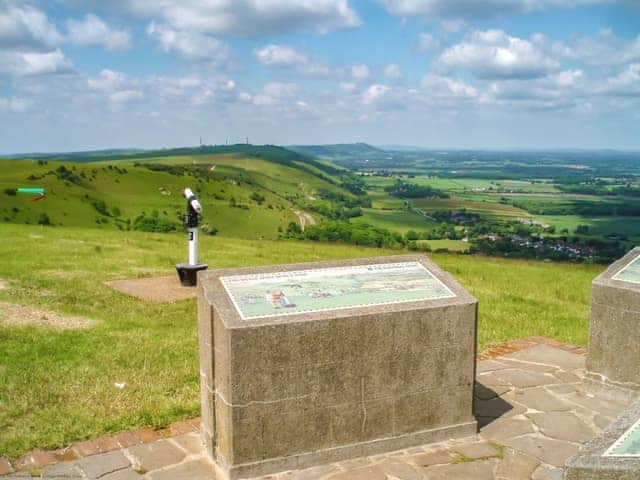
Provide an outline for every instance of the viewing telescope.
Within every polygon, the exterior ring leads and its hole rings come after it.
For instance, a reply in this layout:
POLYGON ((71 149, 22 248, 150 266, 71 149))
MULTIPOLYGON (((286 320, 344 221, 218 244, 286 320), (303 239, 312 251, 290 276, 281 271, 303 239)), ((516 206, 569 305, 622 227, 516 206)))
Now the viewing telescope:
POLYGON ((180 281, 183 286, 197 286, 197 272, 209 268, 206 264, 199 263, 198 258, 198 230, 202 206, 193 191, 189 188, 185 188, 183 194, 187 202, 187 212, 183 219, 183 223, 188 231, 188 262, 177 264, 176 269, 179 275, 180 281))
POLYGON ((189 206, 189 208, 196 212, 197 213, 201 213, 202 209, 202 207, 199 201, 195 195, 190 188, 185 188, 184 193, 184 195, 188 202, 189 206))

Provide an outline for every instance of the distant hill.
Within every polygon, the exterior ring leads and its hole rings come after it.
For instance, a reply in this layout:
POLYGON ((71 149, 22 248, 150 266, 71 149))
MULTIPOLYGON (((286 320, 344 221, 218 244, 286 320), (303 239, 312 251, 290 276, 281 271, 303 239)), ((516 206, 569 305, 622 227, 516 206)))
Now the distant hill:
POLYGON ((290 150, 303 154, 331 159, 343 157, 362 156, 373 155, 378 156, 386 153, 382 150, 365 143, 348 143, 345 144, 311 145, 295 145, 286 147, 290 150))
POLYGON ((313 221, 340 215, 338 209, 349 208, 357 200, 350 171, 319 159, 278 146, 238 144, 148 151, 122 151, 78 152, 17 159, 6 159, 0 162, 0 222, 145 230, 150 231, 182 231, 181 218, 185 207, 181 192, 186 187, 191 187, 200 196, 204 209, 205 231, 247 238, 276 238, 286 230, 291 222, 298 222, 302 216, 311 214, 313 221), (45 199, 31 204, 30 198, 16 192, 17 187, 43 187, 47 194, 45 199))
POLYGON ((0 156, 0 160, 7 159, 26 159, 41 158, 45 159, 62 158, 67 159, 80 158, 95 157, 99 158, 103 156, 114 155, 131 154, 146 151, 142 149, 128 148, 124 148, 122 149, 110 149, 94 150, 71 152, 35 152, 1 155, 0 156))

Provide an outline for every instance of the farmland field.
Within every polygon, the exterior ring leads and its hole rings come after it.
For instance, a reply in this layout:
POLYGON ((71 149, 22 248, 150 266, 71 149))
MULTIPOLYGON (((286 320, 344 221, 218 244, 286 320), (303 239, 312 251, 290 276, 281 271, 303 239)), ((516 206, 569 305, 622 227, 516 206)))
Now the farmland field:
POLYGON ((433 226, 434 222, 420 215, 409 210, 389 210, 363 209, 363 215, 351 220, 355 223, 367 223, 377 227, 389 229, 403 233, 405 233, 410 230, 423 230, 433 226))
POLYGON ((411 202, 414 207, 426 212, 430 212, 444 210, 457 210, 464 209, 470 213, 474 213, 500 219, 509 218, 507 219, 527 218, 531 215, 524 210, 511 206, 492 201, 488 199, 483 201, 474 201, 456 198, 449 199, 418 199, 411 202))

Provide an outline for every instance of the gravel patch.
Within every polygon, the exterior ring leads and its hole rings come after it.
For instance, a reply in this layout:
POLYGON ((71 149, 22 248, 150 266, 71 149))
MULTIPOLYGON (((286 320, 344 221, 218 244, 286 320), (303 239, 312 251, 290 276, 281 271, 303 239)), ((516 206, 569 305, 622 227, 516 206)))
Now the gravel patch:
POLYGON ((94 322, 92 320, 84 317, 68 316, 63 316, 54 312, 36 309, 29 306, 0 302, 0 324, 15 325, 21 326, 32 325, 60 330, 89 328, 94 322))

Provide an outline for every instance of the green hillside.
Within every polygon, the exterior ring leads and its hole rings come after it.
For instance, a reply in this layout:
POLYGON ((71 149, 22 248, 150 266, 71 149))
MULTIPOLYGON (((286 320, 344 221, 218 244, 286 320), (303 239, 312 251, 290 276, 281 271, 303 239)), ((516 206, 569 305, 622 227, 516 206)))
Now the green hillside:
MULTIPOLYGON (((199 196, 204 207, 203 220, 205 231, 246 238, 276 238, 293 222, 298 222, 298 213, 306 210, 323 211, 322 207, 332 204, 325 197, 355 198, 343 185, 345 171, 328 163, 315 160, 280 147, 239 145, 148 152, 116 153, 58 154, 37 159, 0 160, 0 222, 100 228, 104 229, 168 231, 180 230, 185 204, 181 191, 190 186, 199 196), (14 193, 17 187, 44 187, 47 197, 33 204, 30 197, 14 193)), ((314 212, 319 221, 323 215, 314 212)))

